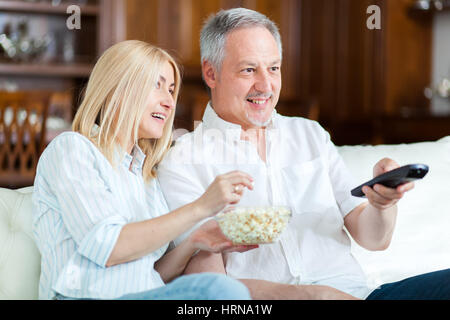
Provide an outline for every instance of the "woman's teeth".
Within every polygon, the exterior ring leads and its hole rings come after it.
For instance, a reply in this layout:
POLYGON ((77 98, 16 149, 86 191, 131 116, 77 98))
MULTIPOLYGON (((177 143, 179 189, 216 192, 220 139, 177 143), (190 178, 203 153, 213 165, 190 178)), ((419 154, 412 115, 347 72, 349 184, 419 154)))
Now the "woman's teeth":
POLYGON ((152 117, 164 120, 166 119, 166 116, 162 114, 158 113, 152 113, 152 117))

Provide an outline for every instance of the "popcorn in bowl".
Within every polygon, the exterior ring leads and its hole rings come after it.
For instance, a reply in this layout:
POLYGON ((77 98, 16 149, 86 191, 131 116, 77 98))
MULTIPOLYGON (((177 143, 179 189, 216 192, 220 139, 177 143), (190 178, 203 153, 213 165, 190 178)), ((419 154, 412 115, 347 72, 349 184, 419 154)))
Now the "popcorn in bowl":
POLYGON ((235 244, 241 244, 245 245, 256 244, 265 244, 275 242, 287 225, 291 216, 291 210, 287 207, 277 206, 279 207, 230 207, 216 215, 215 217, 224 235, 228 238, 235 244))

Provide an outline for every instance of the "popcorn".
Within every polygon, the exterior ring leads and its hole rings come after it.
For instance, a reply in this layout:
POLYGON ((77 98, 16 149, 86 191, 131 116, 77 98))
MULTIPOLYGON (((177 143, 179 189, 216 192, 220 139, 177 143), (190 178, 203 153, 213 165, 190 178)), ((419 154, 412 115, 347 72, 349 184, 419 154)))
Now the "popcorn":
POLYGON ((291 213, 290 209, 286 207, 233 207, 215 216, 223 233, 235 244, 256 244, 273 243, 285 228, 290 219, 291 213))

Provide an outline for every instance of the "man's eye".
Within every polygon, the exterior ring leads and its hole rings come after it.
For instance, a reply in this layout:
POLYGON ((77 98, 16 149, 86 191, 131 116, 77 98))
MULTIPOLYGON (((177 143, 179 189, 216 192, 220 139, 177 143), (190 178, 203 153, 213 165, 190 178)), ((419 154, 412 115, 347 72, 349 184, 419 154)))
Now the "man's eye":
POLYGON ((247 68, 242 71, 246 73, 250 73, 254 72, 255 69, 253 68, 247 68))
POLYGON ((280 67, 276 66, 277 67, 271 67, 271 70, 275 72, 280 70, 280 67))

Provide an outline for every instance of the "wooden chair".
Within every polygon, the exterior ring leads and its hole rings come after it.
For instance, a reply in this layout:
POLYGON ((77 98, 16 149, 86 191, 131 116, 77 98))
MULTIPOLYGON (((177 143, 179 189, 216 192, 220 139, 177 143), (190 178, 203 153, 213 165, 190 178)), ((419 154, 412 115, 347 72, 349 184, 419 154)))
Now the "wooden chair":
POLYGON ((33 185, 38 160, 45 146, 45 136, 48 105, 51 93, 34 91, 24 92, 0 92, 0 187, 19 188, 33 185))

